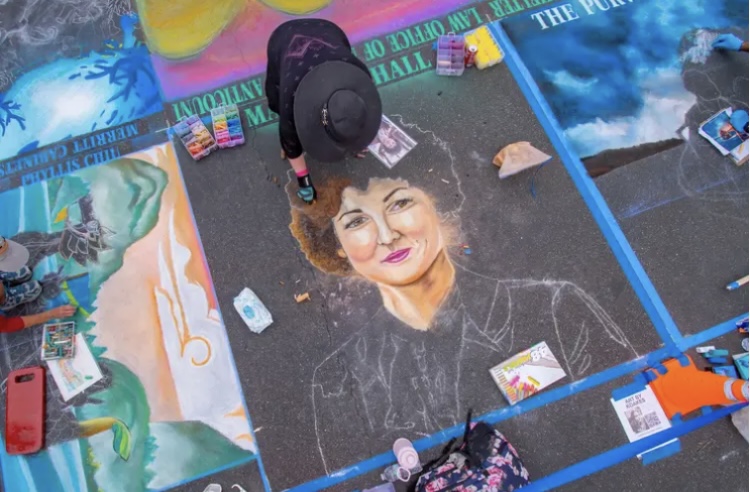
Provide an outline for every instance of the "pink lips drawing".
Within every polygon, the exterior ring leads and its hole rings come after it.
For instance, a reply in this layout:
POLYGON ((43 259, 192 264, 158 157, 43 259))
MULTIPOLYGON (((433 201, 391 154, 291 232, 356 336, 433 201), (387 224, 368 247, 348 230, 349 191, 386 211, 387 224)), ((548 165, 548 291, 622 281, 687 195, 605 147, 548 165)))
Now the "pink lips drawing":
POLYGON ((399 263, 405 260, 409 257, 412 248, 405 248, 392 252, 381 262, 386 263, 393 263, 391 264, 399 263))

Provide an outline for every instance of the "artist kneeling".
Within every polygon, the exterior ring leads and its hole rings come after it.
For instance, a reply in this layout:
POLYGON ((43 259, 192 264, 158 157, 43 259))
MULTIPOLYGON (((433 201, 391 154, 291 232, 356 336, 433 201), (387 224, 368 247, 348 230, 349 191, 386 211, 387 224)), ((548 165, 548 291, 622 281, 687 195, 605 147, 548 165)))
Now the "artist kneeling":
POLYGON ((328 21, 319 19, 297 19, 282 24, 273 32, 269 40, 265 91, 268 98, 269 109, 279 115, 279 131, 283 156, 288 159, 298 178, 299 190, 296 195, 308 204, 315 202, 317 194, 310 177, 303 152, 322 162, 340 161, 348 154, 362 153, 375 137, 380 126, 382 110, 380 98, 367 67, 352 52, 348 38, 338 26, 328 21))

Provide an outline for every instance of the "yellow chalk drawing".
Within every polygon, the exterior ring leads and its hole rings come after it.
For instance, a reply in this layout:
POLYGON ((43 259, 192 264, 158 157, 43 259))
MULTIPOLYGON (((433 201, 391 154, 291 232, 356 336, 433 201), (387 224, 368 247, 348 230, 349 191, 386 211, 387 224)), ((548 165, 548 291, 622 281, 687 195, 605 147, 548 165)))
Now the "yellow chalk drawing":
POLYGON ((252 0, 225 0, 217 2, 211 2, 204 0, 184 0, 177 2, 170 2, 162 0, 136 0, 140 18, 150 50, 167 58, 180 59, 192 56, 209 46, 238 15, 246 22, 258 16, 265 7, 290 15, 306 15, 317 11, 329 5, 332 0, 261 0, 262 4, 252 0))
POLYGON ((66 206, 59 211, 54 220, 54 223, 58 223, 64 221, 68 216, 68 207, 66 206))
POLYGON ((247 0, 225 0, 217 2, 211 2, 203 0, 193 0, 174 2, 159 0, 136 0, 137 8, 150 50, 168 58, 178 59, 194 55, 206 47, 213 41, 247 4, 247 0))
POLYGON ((113 449, 121 459, 128 461, 132 448, 132 436, 126 424, 119 419, 111 417, 101 417, 87 420, 78 423, 81 437, 90 437, 104 432, 109 430, 113 430, 113 449))
POLYGON ((324 8, 330 4, 332 0, 260 0, 261 2, 275 10, 292 15, 304 15, 312 13, 324 8))

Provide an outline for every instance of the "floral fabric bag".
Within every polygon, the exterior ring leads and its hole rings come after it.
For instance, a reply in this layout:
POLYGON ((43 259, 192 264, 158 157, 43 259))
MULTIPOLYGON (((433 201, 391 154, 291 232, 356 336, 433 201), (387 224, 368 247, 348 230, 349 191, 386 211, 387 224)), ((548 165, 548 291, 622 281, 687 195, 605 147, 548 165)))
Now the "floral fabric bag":
POLYGON ((529 484, 528 473, 515 450, 502 434, 484 422, 470 423, 471 413, 469 413, 463 441, 455 447, 455 440, 450 442, 443 451, 441 457, 425 466, 425 470, 417 481, 415 488, 417 492, 511 492, 529 484))

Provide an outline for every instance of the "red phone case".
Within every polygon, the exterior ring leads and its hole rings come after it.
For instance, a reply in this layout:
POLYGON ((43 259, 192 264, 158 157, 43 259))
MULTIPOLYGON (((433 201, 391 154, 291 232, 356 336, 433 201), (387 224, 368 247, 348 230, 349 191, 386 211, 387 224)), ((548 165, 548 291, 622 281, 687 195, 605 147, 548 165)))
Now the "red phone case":
POLYGON ((43 445, 44 411, 45 401, 45 372, 43 367, 31 367, 12 371, 9 375, 7 380, 5 433, 7 453, 13 455, 34 453, 40 450, 43 445))

